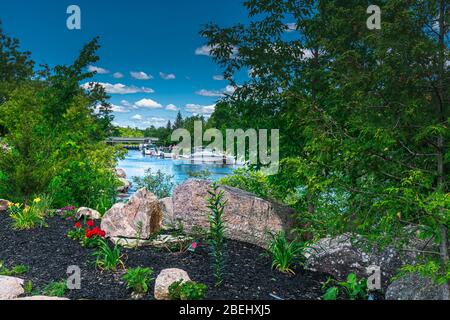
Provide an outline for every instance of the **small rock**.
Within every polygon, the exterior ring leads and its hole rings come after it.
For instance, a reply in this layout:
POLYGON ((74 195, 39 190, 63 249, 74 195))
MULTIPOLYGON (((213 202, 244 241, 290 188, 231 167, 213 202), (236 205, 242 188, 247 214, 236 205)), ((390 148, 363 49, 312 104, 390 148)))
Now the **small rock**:
POLYGON ((0 199, 0 212, 3 211, 7 211, 8 209, 9 201, 2 199, 0 199))
POLYGON ((115 171, 117 177, 120 178, 126 179, 127 177, 125 170, 120 168, 117 168, 115 171))
POLYGON ((127 193, 129 189, 130 189, 132 185, 130 181, 129 181, 124 178, 120 178, 118 179, 121 183, 123 185, 117 188, 117 192, 122 193, 127 193))
POLYGON ((13 299, 17 298, 25 293, 25 292, 22 286, 23 286, 24 280, 18 278, 6 276, 0 276, 0 300, 6 300, 13 299))
POLYGON ((386 292, 386 300, 444 300, 443 287, 439 286, 432 282, 430 278, 423 277, 418 274, 412 273, 404 276, 390 284, 386 292))
POLYGON ((78 209, 77 214, 77 218, 80 219, 83 217, 94 220, 99 220, 102 218, 101 214, 97 211, 86 207, 82 207, 78 209))
POLYGON ((165 269, 161 271, 157 278, 155 282, 155 288, 154 295, 156 300, 169 300, 169 288, 172 283, 179 281, 183 281, 183 282, 191 280, 188 275, 186 271, 179 269, 173 268, 175 269, 165 269))

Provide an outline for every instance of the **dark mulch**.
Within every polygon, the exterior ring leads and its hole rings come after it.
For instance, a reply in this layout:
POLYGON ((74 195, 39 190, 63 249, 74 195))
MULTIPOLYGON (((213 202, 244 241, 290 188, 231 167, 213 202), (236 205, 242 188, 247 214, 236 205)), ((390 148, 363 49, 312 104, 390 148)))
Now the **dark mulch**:
MULTIPOLYGON (((190 252, 174 254, 150 248, 135 250, 123 250, 126 256, 126 266, 130 268, 140 266, 153 268, 156 276, 164 268, 180 268, 187 271, 192 280, 206 284, 208 288, 207 298, 214 300, 267 300, 274 299, 268 294, 273 294, 284 299, 300 299, 304 300, 317 299, 322 296, 321 284, 327 279, 326 275, 300 270, 294 278, 271 270, 271 260, 260 247, 228 240, 227 245, 227 256, 224 285, 219 289, 214 289, 214 280, 211 274, 210 259, 207 249, 204 245, 200 245, 195 253, 190 252)), ((82 271, 82 289, 67 292, 67 298, 74 299, 121 300, 130 299, 130 294, 121 278, 124 272, 112 273, 98 271, 93 263, 92 250, 85 249, 78 243, 67 238, 67 232, 73 224, 56 217, 47 219, 48 227, 29 231, 14 231, 11 227, 11 221, 7 214, 0 212, 0 259, 9 267, 19 264, 27 265, 31 269, 20 278, 32 281, 34 289, 38 291, 51 282, 67 279, 67 266, 78 265, 82 271)), ((153 284, 147 299, 153 299, 153 284)))

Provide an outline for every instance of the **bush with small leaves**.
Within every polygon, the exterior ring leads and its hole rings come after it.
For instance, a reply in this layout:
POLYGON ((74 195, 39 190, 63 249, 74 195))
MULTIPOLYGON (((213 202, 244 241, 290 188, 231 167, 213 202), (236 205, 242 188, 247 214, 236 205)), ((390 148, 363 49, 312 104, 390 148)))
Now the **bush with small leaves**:
POLYGON ((170 300, 182 300, 186 301, 195 300, 203 300, 205 296, 206 290, 206 285, 192 281, 185 281, 181 280, 173 283, 169 288, 169 296, 170 300))
POLYGON ((145 268, 137 267, 139 268, 129 269, 128 272, 122 277, 127 283, 127 288, 131 290, 136 294, 147 294, 149 287, 149 283, 155 280, 153 277, 154 271, 150 268, 145 268))

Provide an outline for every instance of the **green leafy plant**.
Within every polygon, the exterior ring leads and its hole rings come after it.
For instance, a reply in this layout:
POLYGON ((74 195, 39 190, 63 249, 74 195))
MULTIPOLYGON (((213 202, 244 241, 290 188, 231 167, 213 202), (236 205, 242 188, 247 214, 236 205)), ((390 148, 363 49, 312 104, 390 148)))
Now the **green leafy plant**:
POLYGON ((121 252, 121 248, 119 244, 116 244, 112 249, 109 245, 105 240, 101 239, 99 242, 99 246, 93 255, 96 259, 96 266, 101 270, 106 271, 104 270, 111 271, 117 271, 118 268, 124 268, 123 255, 121 252))
POLYGON ((41 294, 45 296, 56 297, 64 297, 65 293, 67 289, 67 285, 66 281, 60 281, 58 282, 53 282, 49 284, 43 289, 42 288, 41 294))
POLYGON ((29 230, 37 227, 41 227, 46 226, 45 219, 45 215, 47 207, 42 205, 41 202, 42 202, 41 198, 35 198, 30 206, 24 206, 23 204, 17 203, 16 204, 10 203, 8 210, 9 215, 13 222, 13 228, 17 230, 29 230))
POLYGON ((251 168, 239 168, 234 171, 232 175, 227 176, 221 179, 219 182, 221 185, 225 185, 237 188, 253 193, 258 196, 264 198, 268 198, 270 194, 271 187, 267 176, 262 173, 251 168))
POLYGON ((4 262, 2 261, 0 261, 0 275, 7 276, 19 276, 24 274, 28 272, 29 268, 28 266, 22 265, 17 265, 8 270, 8 268, 4 266, 4 262))
POLYGON ((145 174, 144 178, 138 177, 134 177, 133 182, 140 188, 145 188, 149 191, 156 195, 160 199, 168 197, 171 195, 174 185, 173 180, 173 176, 166 174, 159 170, 155 173, 150 169, 148 169, 145 174))
POLYGON ((186 301, 193 300, 203 300, 206 292, 206 285, 198 283, 191 281, 185 281, 182 280, 175 282, 169 286, 169 296, 170 300, 182 300, 186 301))
POLYGON ((150 268, 145 268, 137 267, 139 268, 129 269, 123 278, 127 283, 127 288, 133 291, 133 293, 140 294, 145 294, 148 292, 149 286, 148 288, 150 282, 154 281, 153 275, 154 271, 150 268))
POLYGON ((328 280, 324 285, 323 288, 326 291, 323 297, 324 300, 336 300, 341 292, 347 298, 351 300, 358 300, 356 299, 367 300, 367 279, 360 279, 360 281, 353 272, 347 276, 347 280, 340 282, 330 278, 328 280))
POLYGON ((23 286, 25 293, 31 295, 33 292, 33 284, 31 280, 29 280, 25 282, 23 286))
POLYGON ((303 258, 303 250, 304 246, 294 241, 290 242, 288 241, 284 232, 280 232, 274 236, 269 245, 268 249, 271 254, 273 262, 272 263, 272 268, 276 269, 281 272, 290 274, 294 275, 295 273, 293 269, 295 263, 303 258))
POLYGON ((208 242, 211 248, 211 252, 213 259, 213 271, 215 279, 215 284, 217 288, 222 284, 223 280, 224 256, 224 251, 225 239, 224 235, 225 229, 222 219, 227 200, 224 200, 224 192, 219 190, 219 186, 215 183, 213 183, 212 190, 208 190, 209 196, 207 200, 207 207, 212 211, 208 217, 209 225, 210 225, 208 242))
POLYGON ((212 174, 208 169, 202 169, 204 170, 196 171, 188 171, 187 174, 189 178, 200 179, 205 179, 205 180, 210 178, 212 174))

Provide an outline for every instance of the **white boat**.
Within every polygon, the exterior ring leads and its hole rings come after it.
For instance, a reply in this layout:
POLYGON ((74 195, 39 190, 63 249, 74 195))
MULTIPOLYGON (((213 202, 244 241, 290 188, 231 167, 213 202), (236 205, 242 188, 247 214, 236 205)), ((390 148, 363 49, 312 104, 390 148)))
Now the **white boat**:
POLYGON ((220 152, 213 150, 200 148, 196 148, 192 154, 188 155, 180 155, 176 157, 176 161, 183 163, 211 163, 227 165, 236 165, 236 160, 232 157, 220 152))

